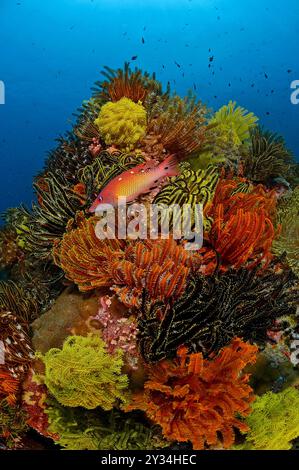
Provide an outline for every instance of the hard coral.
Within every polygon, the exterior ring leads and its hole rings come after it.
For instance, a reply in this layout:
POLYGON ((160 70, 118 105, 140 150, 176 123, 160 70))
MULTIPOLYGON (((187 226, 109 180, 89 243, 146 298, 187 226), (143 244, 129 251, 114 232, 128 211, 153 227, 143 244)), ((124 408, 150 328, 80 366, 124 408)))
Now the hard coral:
POLYGON ((225 348, 215 357, 204 360, 201 353, 193 354, 188 354, 185 347, 179 348, 176 359, 172 362, 165 360, 148 369, 149 379, 145 384, 143 391, 133 396, 133 402, 125 408, 128 411, 136 409, 143 410, 154 423, 160 425, 166 438, 182 442, 191 441, 194 449, 203 449, 206 445, 213 446, 220 443, 226 448, 231 447, 234 442, 234 427, 244 432, 248 430, 248 426, 241 421, 239 417, 246 417, 250 412, 250 405, 254 398, 251 388, 248 384, 248 375, 241 375, 245 365, 254 363, 257 349, 256 347, 243 342, 239 339, 234 339, 230 345, 225 348))
POLYGON ((146 129, 146 111, 141 102, 135 103, 128 98, 124 97, 116 102, 109 102, 102 106, 101 110, 98 117, 95 121, 95 124, 98 128, 106 144, 114 144, 124 149, 129 149, 134 148, 135 144, 145 135, 146 129))
POLYGON ((74 407, 81 406, 88 409, 92 409, 99 406, 105 410, 110 410, 119 402, 126 402, 126 389, 128 386, 128 380, 126 375, 122 374, 121 370, 123 365, 122 353, 119 349, 112 355, 108 354, 104 341, 98 336, 94 335, 89 337, 71 336, 64 342, 62 349, 55 348, 51 349, 44 355, 38 354, 38 356, 43 362, 45 366, 44 382, 50 392, 62 405, 74 407))
POLYGON ((98 295, 81 295, 76 291, 71 288, 66 288, 60 295, 53 304, 51 308, 33 322, 31 326, 33 331, 32 343, 35 350, 45 354, 50 348, 61 348, 65 339, 72 334, 85 336, 88 332, 86 325, 87 320, 98 312, 98 295))

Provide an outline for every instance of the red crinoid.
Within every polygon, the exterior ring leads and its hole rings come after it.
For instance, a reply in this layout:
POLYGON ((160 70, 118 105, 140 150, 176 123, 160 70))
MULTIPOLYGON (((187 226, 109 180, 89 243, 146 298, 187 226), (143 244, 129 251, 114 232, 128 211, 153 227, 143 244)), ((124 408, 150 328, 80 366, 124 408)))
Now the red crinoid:
POLYGON ((124 69, 118 69, 116 72, 106 67, 103 74, 109 79, 101 83, 101 95, 104 99, 113 101, 114 102, 119 100, 123 97, 126 97, 137 103, 139 101, 143 102, 151 88, 150 83, 146 84, 146 80, 140 69, 133 71, 129 68, 129 64, 125 63, 124 69))
POLYGON ((239 178, 234 179, 221 180, 216 189, 215 195, 210 207, 207 211, 207 215, 213 219, 212 227, 207 237, 209 242, 220 256, 222 269, 232 266, 237 269, 245 265, 251 268, 262 261, 266 267, 272 258, 271 251, 272 244, 275 234, 275 230, 271 219, 275 211, 276 199, 273 192, 267 192, 263 186, 259 185, 255 187, 249 192, 238 192, 238 185, 243 181, 239 178))
POLYGON ((30 369, 26 378, 23 383, 22 407, 27 413, 27 424, 45 437, 50 437, 55 440, 57 440, 59 436, 48 431, 49 424, 48 417, 45 411, 47 408, 46 400, 48 397, 48 391, 46 386, 34 374, 32 369, 30 369))
POLYGON ((234 427, 243 432, 248 431, 248 426, 240 419, 250 414, 250 405, 254 398, 251 388, 248 384, 249 374, 241 374, 246 365, 254 363, 256 359, 257 347, 236 338, 230 345, 222 349, 218 355, 210 359, 203 359, 202 353, 188 354, 186 346, 179 348, 176 361, 164 360, 148 368, 149 380, 145 383, 144 390, 134 395, 132 403, 126 407, 126 412, 137 409, 143 410, 154 423, 161 425, 165 438, 182 442, 191 441, 194 449, 202 449, 207 446, 222 446, 227 449, 233 445, 235 437, 234 427))
POLYGON ((20 384, 19 380, 13 377, 12 377, 11 373, 2 366, 1 368, 0 366, 0 400, 6 399, 6 400, 9 405, 13 405, 16 403, 17 399, 17 395, 19 391, 20 384))
POLYGON ((180 296, 184 291, 189 273, 200 268, 203 258, 199 254, 185 250, 184 246, 179 244, 172 239, 154 240, 139 241, 127 247, 124 258, 111 264, 111 269, 116 286, 114 289, 123 303, 128 306, 139 306, 142 291, 145 287, 153 299, 163 299, 176 298, 180 296))

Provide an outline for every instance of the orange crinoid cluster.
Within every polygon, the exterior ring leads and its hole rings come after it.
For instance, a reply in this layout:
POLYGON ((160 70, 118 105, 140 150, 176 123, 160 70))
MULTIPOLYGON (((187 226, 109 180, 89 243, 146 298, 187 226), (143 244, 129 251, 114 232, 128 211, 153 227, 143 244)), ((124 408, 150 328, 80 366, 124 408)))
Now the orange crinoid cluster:
POLYGON ((260 185, 253 187, 244 193, 239 189, 246 180, 239 178, 234 179, 221 179, 217 187, 214 198, 210 206, 206 211, 206 216, 211 217, 213 221, 211 229, 207 236, 209 242, 219 255, 221 260, 221 266, 224 270, 231 266, 237 269, 247 264, 253 267, 261 262, 266 266, 272 258, 271 249, 273 240, 277 231, 274 227, 273 220, 277 201, 274 191, 267 192, 264 187, 260 185))
POLYGON ((204 266, 206 261, 206 256, 200 253, 186 250, 172 238, 166 239, 135 241, 130 243, 124 240, 113 239, 109 240, 99 240, 95 233, 97 218, 86 219, 79 214, 76 220, 76 228, 71 225, 61 241, 56 244, 53 251, 55 262, 62 268, 69 279, 76 283, 81 291, 87 291, 102 287, 112 287, 124 304, 131 307, 140 305, 141 291, 146 287, 153 299, 167 299, 179 297, 184 291, 188 275, 204 266))
POLYGON ((181 442, 191 441, 194 449, 203 449, 205 445, 216 446, 220 442, 226 448, 230 448, 234 441, 234 427, 243 432, 248 431, 248 426, 238 418, 247 416, 250 412, 250 404, 254 399, 252 388, 248 384, 249 375, 242 373, 245 366, 254 363, 256 359, 257 347, 243 342, 237 337, 230 345, 224 348, 216 357, 204 360, 201 353, 189 354, 186 347, 180 347, 177 353, 177 358, 173 361, 164 360, 149 369, 149 380, 145 383, 143 391, 134 395, 131 404, 127 407, 127 411, 137 409, 143 410, 151 420, 161 426, 164 434, 167 438, 181 442))

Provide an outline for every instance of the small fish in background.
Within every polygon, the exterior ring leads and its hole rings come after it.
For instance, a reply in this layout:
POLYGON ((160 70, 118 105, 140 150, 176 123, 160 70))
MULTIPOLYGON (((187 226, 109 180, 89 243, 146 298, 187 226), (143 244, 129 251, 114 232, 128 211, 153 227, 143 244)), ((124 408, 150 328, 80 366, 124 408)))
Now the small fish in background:
POLYGON ((140 164, 130 170, 124 172, 111 180, 107 185, 100 193, 95 200, 89 210, 92 213, 96 212, 100 205, 105 204, 117 205, 119 197, 125 197, 127 202, 131 202, 141 195, 149 192, 155 189, 164 178, 177 175, 179 171, 178 167, 179 159, 174 155, 169 155, 162 163, 158 164, 153 160, 140 164))
POLYGON ((137 59, 138 56, 136 55, 134 56, 133 57, 132 55, 131 60, 133 60, 133 61, 137 59))

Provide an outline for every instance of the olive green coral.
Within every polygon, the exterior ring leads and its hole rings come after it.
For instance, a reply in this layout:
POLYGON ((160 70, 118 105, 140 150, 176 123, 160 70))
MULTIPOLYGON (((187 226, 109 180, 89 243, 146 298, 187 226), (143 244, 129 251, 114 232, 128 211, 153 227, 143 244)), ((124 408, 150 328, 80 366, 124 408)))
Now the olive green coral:
POLYGON ((92 409, 99 406, 105 410, 110 410, 120 402, 126 402, 126 390, 128 386, 128 377, 121 371, 123 364, 122 353, 119 349, 112 355, 107 353, 104 341, 97 335, 85 337, 77 336, 71 336, 67 338, 63 345, 62 349, 54 348, 50 349, 45 355, 38 354, 37 356, 44 362, 45 368, 44 382, 53 396, 63 405, 73 407, 81 406, 88 409, 92 409))
POLYGON ((113 144, 117 145, 121 148, 130 149, 145 135, 146 129, 146 111, 141 102, 135 103, 127 97, 123 97, 118 102, 108 102, 102 106, 98 117, 94 122, 98 128, 106 144, 113 144))
POLYGON ((269 392, 257 398, 252 407, 252 412, 245 421, 251 429, 246 438, 246 442, 242 445, 236 448, 240 450, 287 450, 292 448, 292 441, 299 436, 299 391, 295 388, 290 387, 280 393, 276 393, 269 392))

